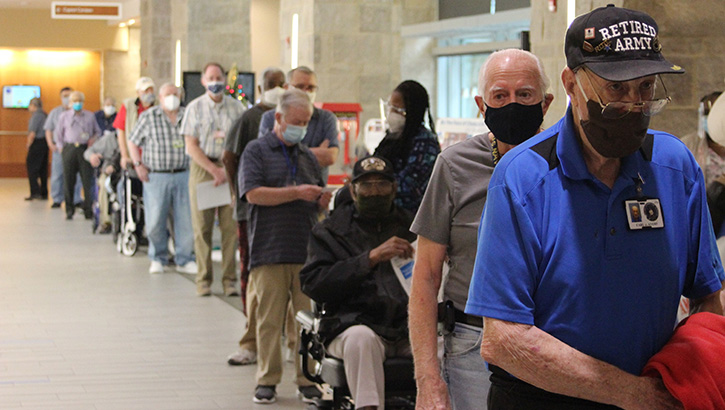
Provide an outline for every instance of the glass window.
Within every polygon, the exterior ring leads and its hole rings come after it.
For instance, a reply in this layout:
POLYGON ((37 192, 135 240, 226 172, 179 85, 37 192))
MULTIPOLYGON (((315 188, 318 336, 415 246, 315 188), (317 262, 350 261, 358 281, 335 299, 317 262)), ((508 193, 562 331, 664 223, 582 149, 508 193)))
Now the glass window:
POLYGON ((445 56, 440 56, 437 60, 437 71, 438 75, 437 82, 438 87, 437 100, 437 118, 475 118, 478 111, 474 98, 478 93, 477 89, 479 69, 491 53, 481 53, 479 54, 472 54, 445 56))

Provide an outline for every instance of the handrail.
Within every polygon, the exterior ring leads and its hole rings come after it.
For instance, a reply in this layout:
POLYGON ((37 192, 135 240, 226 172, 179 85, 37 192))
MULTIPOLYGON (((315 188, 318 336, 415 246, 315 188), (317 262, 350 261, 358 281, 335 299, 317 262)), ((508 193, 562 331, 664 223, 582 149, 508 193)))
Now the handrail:
POLYGON ((28 132, 26 131, 0 131, 0 136, 3 135, 10 135, 27 136, 28 132))

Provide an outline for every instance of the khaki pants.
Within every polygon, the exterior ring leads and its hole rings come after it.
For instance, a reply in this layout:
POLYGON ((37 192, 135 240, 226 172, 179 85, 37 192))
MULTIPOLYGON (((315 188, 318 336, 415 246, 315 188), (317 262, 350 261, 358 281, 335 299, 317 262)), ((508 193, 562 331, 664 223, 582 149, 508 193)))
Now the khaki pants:
MULTIPOLYGON (((254 287, 250 281, 247 287, 246 312, 247 310, 247 324, 242 337, 239 342, 240 349, 257 352, 256 333, 256 315, 258 303, 256 293, 254 287)), ((296 313, 291 303, 288 303, 288 306, 284 329, 288 349, 294 354, 298 354, 296 346, 298 335, 295 317, 296 313)))
POLYGON ((222 243, 222 282, 225 288, 235 285, 237 279, 235 269, 236 262, 235 258, 236 246, 236 222, 233 218, 233 208, 229 205, 200 211, 197 207, 197 183, 213 180, 213 176, 203 168, 192 161, 189 176, 189 190, 191 210, 191 218, 194 235, 194 247, 198 269, 196 280, 197 285, 205 284, 211 286, 213 279, 213 274, 211 256, 212 231, 214 226, 215 214, 218 214, 222 243))
MULTIPOLYGON (((256 379, 258 385, 276 385, 280 383, 282 374, 282 365, 281 338, 285 317, 290 301, 295 312, 305 309, 310 309, 311 305, 310 299, 301 292, 299 277, 299 272, 303 266, 302 264, 276 264, 254 267, 250 273, 250 284, 256 289, 258 305, 256 315, 257 363, 256 379)), ((300 387, 313 384, 305 378, 301 370, 300 354, 295 354, 296 382, 300 387)), ((297 332, 299 327, 295 324, 297 332)))
POLYGON ((367 326, 361 325, 356 325, 348 328, 334 339, 328 347, 327 352, 333 356, 343 360, 348 387, 355 402, 355 407, 360 408, 368 406, 376 406, 380 410, 384 410, 385 400, 384 362, 387 357, 402 356, 411 356, 410 345, 406 339, 395 343, 386 342, 367 326))

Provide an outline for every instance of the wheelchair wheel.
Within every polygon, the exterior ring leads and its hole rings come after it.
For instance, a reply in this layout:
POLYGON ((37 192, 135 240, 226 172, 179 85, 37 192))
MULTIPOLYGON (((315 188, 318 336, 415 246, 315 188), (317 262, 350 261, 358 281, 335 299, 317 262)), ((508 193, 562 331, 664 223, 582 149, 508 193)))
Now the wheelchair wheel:
POLYGON ((136 253, 138 246, 138 240, 135 233, 131 232, 124 232, 121 241, 121 245, 122 253, 127 256, 132 256, 136 253))

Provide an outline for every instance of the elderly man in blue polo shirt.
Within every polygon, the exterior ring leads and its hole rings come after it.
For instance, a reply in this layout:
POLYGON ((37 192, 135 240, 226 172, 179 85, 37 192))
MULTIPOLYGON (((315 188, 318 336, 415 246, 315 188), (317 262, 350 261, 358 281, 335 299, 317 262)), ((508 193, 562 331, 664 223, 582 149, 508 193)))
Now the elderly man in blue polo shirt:
POLYGON ((663 59, 655 20, 644 13, 608 5, 576 18, 566 33, 565 47, 567 63, 561 79, 572 103, 560 122, 506 154, 496 167, 489 185, 466 313, 484 317, 484 331, 481 353, 492 369, 489 409, 650 409, 679 408, 679 404, 659 380, 639 376, 646 362, 663 347, 673 333, 680 295, 690 298, 696 310, 722 314, 719 295, 725 275, 716 248, 705 200, 703 173, 686 147, 673 135, 648 129, 650 116, 660 112, 669 100, 664 87, 660 90, 658 75, 683 72, 682 68, 663 59), (641 221, 633 221, 632 204, 641 207, 641 221))
MULTIPOLYGON (((262 137, 249 143, 243 153, 238 183, 240 199, 248 201, 248 223, 250 280, 257 292, 256 335, 258 347, 257 382, 253 402, 265 404, 276 401, 276 385, 281 381, 282 361, 280 341, 288 302, 291 300, 295 311, 310 308, 310 299, 301 292, 299 274, 307 256, 307 242, 320 210, 327 209, 332 194, 323 190, 324 184, 319 163, 308 147, 300 143, 305 134, 313 108, 308 96, 302 91, 294 89, 284 92, 275 113, 276 126, 262 137)), ((301 371, 299 355, 294 355, 297 372, 298 395, 305 401, 321 396, 319 390, 307 381, 301 371)))

